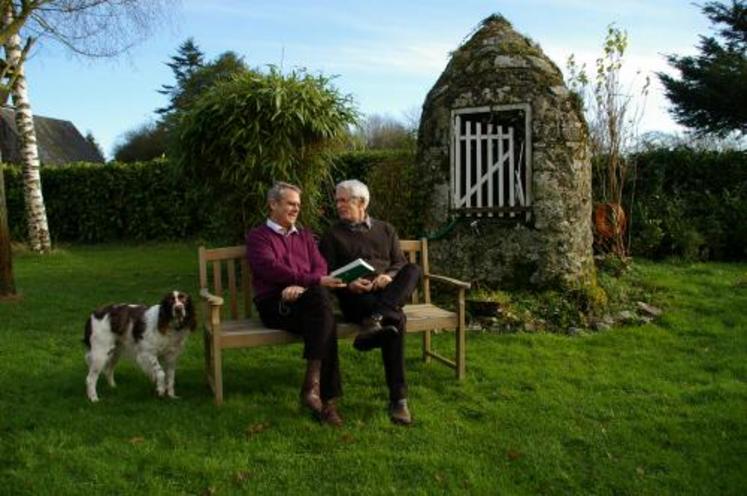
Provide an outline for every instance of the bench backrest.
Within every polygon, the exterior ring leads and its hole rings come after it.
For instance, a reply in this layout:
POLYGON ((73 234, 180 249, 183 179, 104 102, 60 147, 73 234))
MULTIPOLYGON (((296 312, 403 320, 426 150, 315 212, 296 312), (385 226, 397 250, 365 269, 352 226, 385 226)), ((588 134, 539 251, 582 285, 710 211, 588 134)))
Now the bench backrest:
MULTIPOLYGON (((245 245, 208 249, 204 247, 199 247, 199 277, 200 289, 208 289, 212 294, 224 298, 223 314, 221 318, 234 320, 244 318, 251 317, 253 312, 252 301, 251 271, 246 259, 246 249, 245 245)), ((427 239, 419 240, 400 240, 400 246, 408 262, 420 265, 424 274, 429 272, 427 239)), ((428 279, 424 278, 420 288, 413 293, 412 303, 419 303, 422 297, 423 303, 430 303, 430 288, 428 279)))

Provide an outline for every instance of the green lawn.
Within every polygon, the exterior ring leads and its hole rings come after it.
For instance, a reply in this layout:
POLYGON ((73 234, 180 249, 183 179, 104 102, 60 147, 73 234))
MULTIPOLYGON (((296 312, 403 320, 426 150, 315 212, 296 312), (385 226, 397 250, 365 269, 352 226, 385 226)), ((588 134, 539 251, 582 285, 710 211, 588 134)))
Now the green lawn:
MULTIPOLYGON (((226 404, 216 409, 203 382, 201 338, 195 334, 178 366, 176 402, 156 399, 145 376, 129 361, 117 368, 118 388, 112 391, 102 378, 99 385, 100 404, 92 405, 85 400, 82 331, 87 312, 102 304, 114 302, 153 302, 173 287, 196 293, 196 246, 159 244, 142 246, 73 247, 46 257, 24 254, 15 258, 15 275, 23 299, 0 304, 0 494, 387 494, 391 493, 422 494, 745 494, 747 482, 747 264, 637 264, 631 276, 656 289, 666 313, 656 324, 621 328, 601 333, 580 335, 475 333, 468 335, 468 379, 458 384, 445 366, 420 362, 418 336, 410 336, 407 357, 414 427, 391 426, 385 412, 386 395, 379 355, 356 353, 348 341, 341 344, 341 356, 345 393, 341 410, 347 423, 341 430, 320 426, 299 412, 297 394, 302 372, 299 345, 228 352, 225 356, 226 404)), ((451 334, 435 336, 435 345, 448 352, 451 334)))

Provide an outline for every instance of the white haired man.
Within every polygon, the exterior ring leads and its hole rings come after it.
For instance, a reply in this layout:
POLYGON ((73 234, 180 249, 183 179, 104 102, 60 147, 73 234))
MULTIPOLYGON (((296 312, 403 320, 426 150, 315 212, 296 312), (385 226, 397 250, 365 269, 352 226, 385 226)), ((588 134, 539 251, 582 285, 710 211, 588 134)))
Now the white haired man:
POLYGON ((416 287, 421 275, 419 267, 407 262, 401 250, 398 237, 393 226, 387 223, 370 217, 367 212, 370 197, 368 186, 357 180, 346 180, 336 186, 336 205, 339 221, 326 232, 320 243, 320 250, 332 271, 360 257, 373 266, 376 272, 371 276, 353 281, 337 292, 343 314, 347 320, 363 324, 364 330, 355 338, 354 347, 360 351, 368 351, 375 348, 381 348, 389 394, 389 417, 395 424, 408 425, 413 421, 407 403, 407 389, 404 364, 405 323, 406 318, 402 308, 416 287))
POLYGON ((300 187, 279 181, 268 192, 269 217, 266 223, 248 232, 246 237, 247 259, 253 273, 254 300, 262 321, 268 327, 282 329, 302 336, 304 340, 304 358, 308 361, 301 393, 301 402, 314 413, 321 422, 337 426, 343 424, 336 407, 336 399, 342 395, 338 356, 336 327, 331 296, 327 288, 345 287, 341 280, 328 276, 327 264, 319 252, 316 242, 310 232, 296 227, 296 220, 300 211, 300 187))

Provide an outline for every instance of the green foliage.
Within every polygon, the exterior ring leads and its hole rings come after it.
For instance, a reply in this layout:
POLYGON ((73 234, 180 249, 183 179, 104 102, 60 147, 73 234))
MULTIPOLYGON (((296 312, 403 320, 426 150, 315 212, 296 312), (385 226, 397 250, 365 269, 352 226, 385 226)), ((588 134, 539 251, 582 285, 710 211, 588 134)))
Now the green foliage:
POLYGON ((657 257, 675 255, 690 259, 738 259, 747 257, 747 155, 746 151, 696 151, 684 148, 674 150, 656 149, 638 154, 634 158, 638 164, 631 229, 631 247, 634 255, 657 257))
POLYGON ((403 152, 401 156, 383 160, 370 170, 366 177, 367 184, 372 192, 370 214, 376 218, 384 219, 396 227, 401 238, 416 238, 422 236, 424 224, 423 212, 425 211, 425 189, 422 185, 415 165, 415 158, 414 153, 403 152))
POLYGON ((122 162, 131 162, 146 161, 166 155, 170 144, 174 139, 173 129, 182 114, 191 108, 199 97, 221 81, 226 81, 236 76, 250 72, 249 68, 242 58, 232 51, 222 53, 214 60, 206 64, 203 60, 203 54, 192 38, 188 38, 179 48, 177 54, 171 57, 171 62, 167 63, 174 73, 175 83, 171 85, 163 85, 159 93, 169 96, 169 104, 165 107, 157 109, 156 113, 161 114, 161 119, 154 123, 147 123, 127 132, 116 146, 114 152, 115 160, 122 162))
POLYGON ((163 84, 158 93, 168 96, 170 101, 168 106, 155 110, 160 114, 167 114, 179 108, 183 108, 181 96, 184 92, 183 88, 197 70, 204 67, 204 55, 197 45, 191 36, 178 47, 177 54, 171 57, 171 62, 167 62, 166 65, 171 68, 174 75, 175 85, 171 85, 163 84))
POLYGON ((333 159, 333 163, 332 178, 335 184, 346 179, 358 179, 365 182, 370 172, 379 164, 386 161, 403 159, 409 152, 405 150, 395 150, 391 149, 385 150, 373 150, 347 151, 336 155, 333 159))
MULTIPOLYGON (((145 163, 103 165, 80 163, 57 167, 44 167, 41 172, 51 236, 57 241, 95 243, 117 240, 139 240, 180 239, 204 234, 217 236, 220 231, 212 224, 211 213, 207 209, 207 192, 191 184, 167 161, 158 160, 145 163)), ((22 178, 18 167, 8 167, 6 172, 9 218, 13 239, 25 239, 22 178)))
POLYGON ((160 123, 147 123, 126 132, 119 142, 114 146, 114 159, 119 162, 123 162, 127 163, 149 161, 164 156, 167 150, 168 134, 164 126, 160 123))
POLYGON ((177 81, 177 86, 172 90, 170 107, 157 110, 164 115, 163 123, 169 128, 177 122, 179 113, 189 110, 201 96, 218 83, 229 80, 240 75, 251 72, 244 59, 234 52, 228 51, 221 54, 214 60, 204 65, 192 68, 189 72, 182 74, 175 74, 177 81))
POLYGON ((414 149, 385 149, 356 151, 342 153, 334 158, 331 185, 325 199, 324 212, 327 220, 334 220, 336 216, 333 185, 345 179, 359 179, 368 185, 371 192, 371 201, 369 212, 373 217, 385 220, 395 226, 401 238, 417 238, 422 236, 424 221, 422 214, 427 201, 426 194, 427 188, 422 185, 422 178, 418 177, 415 162, 414 149))
POLYGON ((668 63, 680 72, 679 79, 663 73, 657 74, 665 87, 666 95, 673 104, 672 113, 676 121, 685 126, 696 129, 703 133, 713 133, 723 136, 733 131, 747 132, 747 21, 747 5, 744 0, 732 0, 731 5, 720 2, 707 2, 701 10, 719 30, 722 41, 710 36, 701 36, 698 55, 688 56, 668 55, 668 63))
POLYGON ((266 192, 275 181, 282 180, 297 184, 304 190, 302 215, 302 223, 315 226, 321 212, 324 184, 329 184, 331 152, 356 117, 350 97, 343 96, 332 86, 329 77, 311 75, 303 71, 283 75, 274 67, 266 74, 248 73, 220 83, 197 100, 193 107, 180 119, 177 129, 178 140, 174 152, 175 159, 185 173, 193 180, 204 182, 224 202, 230 203, 237 214, 233 220, 239 232, 259 222, 266 216, 266 192))

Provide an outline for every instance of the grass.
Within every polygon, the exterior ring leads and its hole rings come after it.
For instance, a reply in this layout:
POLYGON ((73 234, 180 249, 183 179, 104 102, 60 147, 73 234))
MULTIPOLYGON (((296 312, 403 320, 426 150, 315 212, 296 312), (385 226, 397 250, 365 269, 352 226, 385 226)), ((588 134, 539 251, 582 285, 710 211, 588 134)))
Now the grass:
MULTIPOLYGON (((390 425, 385 412, 386 392, 378 354, 357 354, 347 341, 340 348, 345 394, 341 409, 347 424, 340 430, 320 426, 298 411, 297 397, 302 371, 299 345, 232 351, 225 355, 226 404, 216 409, 203 382, 201 339, 195 334, 178 366, 177 401, 156 400, 144 375, 129 361, 117 368, 118 389, 110 390, 103 379, 99 383, 100 404, 92 405, 85 400, 82 328, 89 310, 111 302, 153 302, 173 287, 196 293, 196 247, 185 243, 141 246, 70 247, 45 257, 21 253, 13 262, 22 299, 0 304, 0 492, 7 494, 384 494, 395 493, 418 494, 743 494, 747 484, 747 296, 744 264, 638 263, 631 276, 654 289, 667 313, 656 323, 573 337, 541 333, 473 333, 468 336, 468 376, 459 384, 445 367, 419 361, 417 336, 410 336, 407 357, 411 405, 417 423, 409 429, 390 425)), ((447 352, 451 346, 451 334, 435 336, 435 345, 447 352)))

